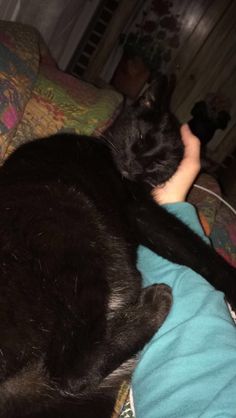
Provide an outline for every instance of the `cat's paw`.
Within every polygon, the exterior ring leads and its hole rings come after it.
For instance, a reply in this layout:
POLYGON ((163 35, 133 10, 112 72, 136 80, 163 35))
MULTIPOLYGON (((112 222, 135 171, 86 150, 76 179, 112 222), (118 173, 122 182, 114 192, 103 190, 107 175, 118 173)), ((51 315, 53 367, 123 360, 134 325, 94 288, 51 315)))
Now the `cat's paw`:
POLYGON ((150 314, 150 319, 153 324, 155 324, 155 327, 158 328, 161 326, 169 312, 172 304, 172 293, 171 289, 168 285, 164 284, 154 284, 143 289, 141 295, 140 301, 142 306, 145 310, 146 314, 150 314))

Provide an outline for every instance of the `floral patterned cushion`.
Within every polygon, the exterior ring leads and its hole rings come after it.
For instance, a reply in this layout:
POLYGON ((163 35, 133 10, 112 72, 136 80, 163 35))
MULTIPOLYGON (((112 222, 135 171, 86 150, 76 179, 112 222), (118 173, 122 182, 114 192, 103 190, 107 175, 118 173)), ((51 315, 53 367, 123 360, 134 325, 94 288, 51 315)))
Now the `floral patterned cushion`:
POLYGON ((122 96, 113 89, 100 89, 59 70, 49 53, 47 48, 39 34, 34 28, 18 23, 0 21, 0 145, 1 149, 0 162, 19 145, 33 139, 64 131, 75 132, 88 135, 92 134, 99 135, 112 122, 118 111, 123 100, 122 96))
MULTIPOLYGON (((206 190, 202 190, 194 187, 191 192, 188 198, 189 202, 195 205, 198 211, 200 220, 205 231, 205 232, 209 237, 215 250, 219 253, 231 264, 236 268, 236 231, 235 216, 225 204, 220 201, 217 197, 211 194, 206 190)), ((213 176, 206 174, 201 174, 196 182, 198 186, 202 186, 220 197, 222 195, 220 187, 217 181, 213 176)))
POLYGON ((0 21, 0 163, 4 158, 5 154, 9 144, 14 136, 16 128, 23 115, 25 107, 30 97, 37 76, 39 61, 39 52, 37 40, 37 33, 34 29, 27 26, 24 27, 20 24, 13 24, 8 22, 0 21))
POLYGON ((71 132, 88 135, 98 135, 105 130, 107 126, 111 123, 119 110, 121 102, 121 95, 110 89, 100 89, 66 74, 51 66, 44 66, 39 72, 31 97, 26 106, 25 111, 10 146, 9 153, 24 142, 48 135, 54 134, 60 132, 71 132))

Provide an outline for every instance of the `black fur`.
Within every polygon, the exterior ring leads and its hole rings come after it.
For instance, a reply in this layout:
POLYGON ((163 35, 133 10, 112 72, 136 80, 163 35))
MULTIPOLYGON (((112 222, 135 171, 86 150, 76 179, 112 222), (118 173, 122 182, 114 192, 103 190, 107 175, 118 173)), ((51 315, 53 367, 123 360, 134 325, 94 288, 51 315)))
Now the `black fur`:
POLYGON ((231 118, 229 112, 222 110, 217 112, 216 110, 210 108, 206 101, 198 101, 194 106, 191 111, 192 118, 188 122, 191 129, 200 140, 202 145, 203 150, 207 144, 213 137, 217 129, 225 130, 231 118))
POLYGON ((104 418, 109 416, 119 383, 131 370, 129 359, 139 351, 163 322, 171 306, 171 291, 166 285, 156 285, 141 291, 140 276, 135 267, 137 244, 143 244, 169 259, 189 266, 207 278, 215 287, 224 291, 231 302, 235 305, 235 271, 206 244, 184 225, 152 201, 149 193, 152 185, 162 183, 174 173, 183 153, 178 126, 173 116, 165 110, 157 111, 157 102, 151 91, 133 107, 125 111, 104 138, 106 145, 99 139, 69 135, 59 135, 23 145, 8 159, 0 171, 0 330, 1 334, 0 355, 0 418, 104 418))
MULTIPOLYGON (((161 324, 169 310, 171 301, 170 290, 165 286, 157 286, 141 291, 141 281, 135 267, 136 251, 136 242, 125 220, 125 203, 127 198, 120 179, 110 157, 109 150, 94 139, 72 136, 57 136, 25 145, 9 158, 0 172, 1 254, 0 306, 1 346, 2 360, 1 364, 0 417, 34 417, 39 407, 44 418, 49 407, 60 409, 70 401, 76 402, 78 416, 82 416, 79 407, 88 409, 84 401, 92 396, 95 390, 98 403, 99 384, 107 376, 139 350, 161 324)), ((71 411, 65 410, 65 416, 71 416, 71 411)))
POLYGON ((178 121, 169 109, 170 98, 175 84, 175 79, 171 77, 169 82, 166 77, 162 77, 158 85, 154 84, 131 106, 126 106, 114 125, 110 129, 106 134, 113 146, 111 149, 115 163, 120 173, 129 180, 140 183, 149 190, 155 186, 163 183, 169 179, 176 170, 183 156, 183 145, 180 136, 178 121))

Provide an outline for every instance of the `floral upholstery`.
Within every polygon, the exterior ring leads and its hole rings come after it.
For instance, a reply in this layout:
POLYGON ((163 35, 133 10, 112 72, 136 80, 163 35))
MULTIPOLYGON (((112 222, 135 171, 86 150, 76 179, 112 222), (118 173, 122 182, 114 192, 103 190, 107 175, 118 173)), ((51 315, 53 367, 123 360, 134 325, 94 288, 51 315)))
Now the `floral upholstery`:
POLYGON ((93 134, 98 135, 110 124, 117 113, 122 102, 122 96, 113 89, 100 89, 59 70, 49 53, 45 44, 37 31, 31 27, 18 23, 0 21, 0 142, 1 152, 0 157, 1 163, 7 155, 24 142, 63 131, 89 135, 93 134))

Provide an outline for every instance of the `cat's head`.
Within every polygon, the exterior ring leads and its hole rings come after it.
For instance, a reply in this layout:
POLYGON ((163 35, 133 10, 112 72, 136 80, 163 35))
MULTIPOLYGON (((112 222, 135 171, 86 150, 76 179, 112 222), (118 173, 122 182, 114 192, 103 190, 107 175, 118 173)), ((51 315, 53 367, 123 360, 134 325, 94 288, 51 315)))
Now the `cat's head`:
POLYGON ((112 144, 111 149, 115 163, 122 176, 132 181, 145 183, 152 187, 166 182, 175 172, 183 156, 183 146, 180 135, 180 127, 177 120, 169 109, 169 104, 172 87, 165 76, 160 83, 153 83, 136 102, 131 105, 125 105, 120 115, 107 133, 107 137, 112 144))

